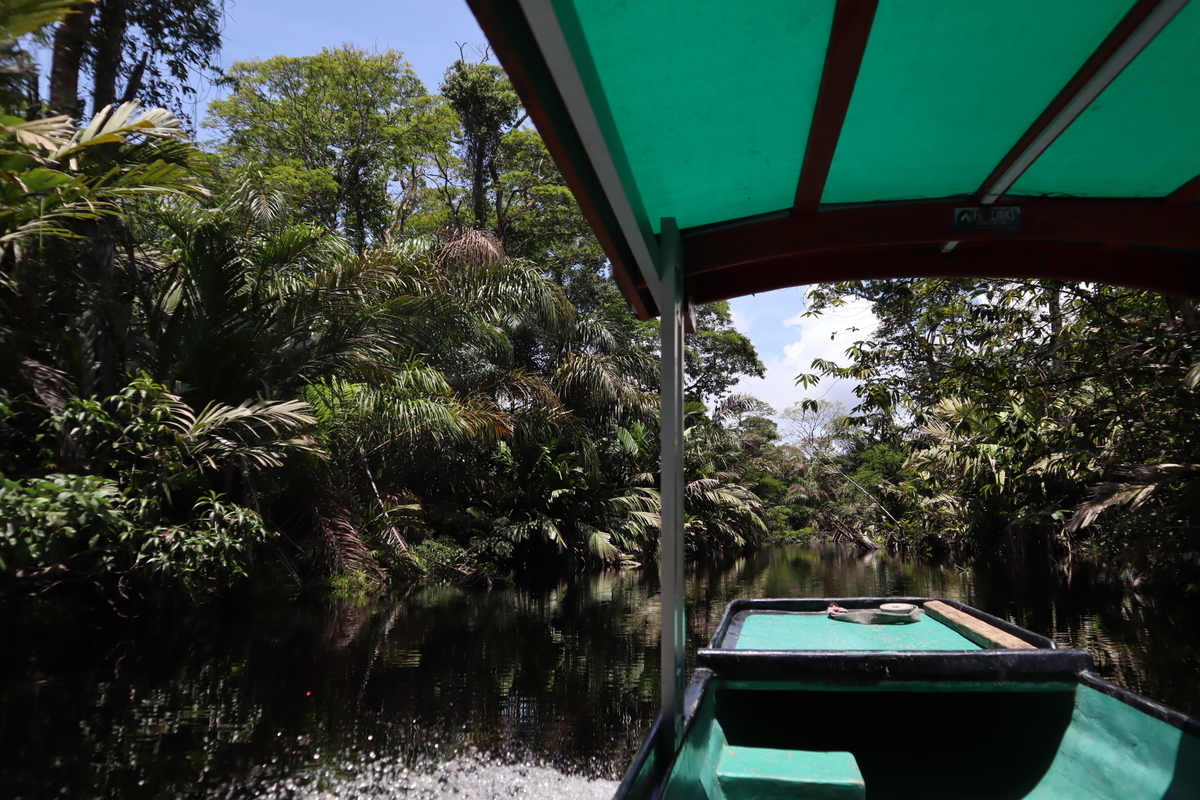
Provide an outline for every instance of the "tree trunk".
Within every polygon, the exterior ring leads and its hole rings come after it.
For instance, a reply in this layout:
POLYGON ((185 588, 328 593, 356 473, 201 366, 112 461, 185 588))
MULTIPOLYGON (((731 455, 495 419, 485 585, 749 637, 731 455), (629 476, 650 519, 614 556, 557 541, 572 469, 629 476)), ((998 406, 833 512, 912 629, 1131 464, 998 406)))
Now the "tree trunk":
POLYGON ((59 25, 55 32, 53 48, 49 95, 49 104, 51 112, 67 114, 78 119, 83 111, 78 95, 79 74, 90 27, 90 22, 95 6, 88 4, 67 15, 59 25))
POLYGON ((1052 357, 1050 367, 1053 372, 1057 373, 1061 370, 1062 361, 1058 354, 1062 328, 1062 310, 1061 305, 1062 283, 1058 281, 1048 281, 1051 291, 1048 303, 1048 312, 1051 329, 1051 345, 1052 357))
POLYGON ((489 169, 491 184, 494 189, 494 204, 496 215, 495 233, 503 246, 508 247, 507 235, 509 231, 509 222, 505 204, 504 192, 501 186, 497 158, 490 158, 489 169))
POLYGON ((94 344, 94 354, 96 373, 96 389, 100 397, 107 397, 117 394, 119 365, 123 360, 119 352, 118 334, 114 324, 114 311, 120 304, 116 290, 116 246, 113 238, 114 232, 107 222, 101 222, 92 237, 89 252, 85 257, 93 262, 89 266, 96 281, 92 299, 95 317, 94 344))
POLYGON ((476 152, 472 153, 472 195, 475 227, 479 230, 487 230, 487 200, 485 172, 485 157, 482 144, 476 146, 476 152))
POLYGON ((144 51, 138 63, 131 73, 120 101, 122 104, 135 100, 141 89, 143 76, 147 66, 149 53, 144 51))
POLYGON ((358 159, 355 155, 350 160, 347 171, 347 178, 344 188, 344 195, 343 204, 347 209, 344 224, 346 233, 356 253, 361 254, 365 251, 367 235, 363 193, 362 167, 358 163, 358 159))
POLYGON ((105 0, 100 7, 99 37, 95 49, 95 61, 93 99, 93 114, 99 113, 102 109, 116 102, 116 84, 122 60, 127 26, 126 0, 105 0))

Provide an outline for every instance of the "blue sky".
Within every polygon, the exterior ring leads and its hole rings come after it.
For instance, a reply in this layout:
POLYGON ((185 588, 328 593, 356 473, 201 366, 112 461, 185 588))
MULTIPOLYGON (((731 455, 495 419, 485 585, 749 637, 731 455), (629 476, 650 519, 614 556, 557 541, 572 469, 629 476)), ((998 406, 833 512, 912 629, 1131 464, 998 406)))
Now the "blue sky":
MULTIPOLYGON (((314 54, 324 48, 350 43, 367 49, 401 49, 428 90, 436 90, 446 68, 459 56, 459 44, 466 44, 469 56, 487 42, 464 0, 287 0, 228 0, 222 63, 227 66, 236 61, 280 55, 298 56, 314 54)), ((734 300, 732 304, 736 326, 753 339, 768 370, 765 379, 744 380, 737 389, 753 394, 781 411, 806 396, 844 401, 849 408, 854 405, 853 384, 846 381, 825 384, 806 391, 794 387, 795 375, 809 371, 813 357, 842 361, 846 347, 869 330, 874 321, 861 307, 851 307, 814 320, 803 318, 804 294, 802 287, 734 300)), ((193 116, 200 118, 209 97, 201 98, 193 116)))
POLYGON ((236 61, 280 55, 295 56, 312 55, 323 48, 351 44, 369 49, 396 49, 402 51, 428 89, 435 91, 445 70, 459 55, 458 44, 485 46, 487 41, 464 0, 306 0, 227 0, 222 64, 227 66, 236 61))
POLYGON ((813 318, 804 317, 804 286, 735 299, 730 302, 736 327, 752 339, 766 368, 765 378, 744 379, 735 389, 763 399, 779 412, 806 397, 841 402, 850 410, 856 405, 855 382, 844 380, 826 380, 814 388, 802 389, 794 386, 797 374, 812 372, 812 359, 821 358, 842 364, 846 363, 845 351, 854 341, 866 338, 874 329, 876 322, 867 304, 853 303, 813 318))

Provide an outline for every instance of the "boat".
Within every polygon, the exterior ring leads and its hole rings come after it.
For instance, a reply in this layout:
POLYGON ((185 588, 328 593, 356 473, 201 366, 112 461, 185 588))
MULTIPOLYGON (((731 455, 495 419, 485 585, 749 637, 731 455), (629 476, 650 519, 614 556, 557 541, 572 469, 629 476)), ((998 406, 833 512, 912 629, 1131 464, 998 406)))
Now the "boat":
MULTIPOLYGON (((731 606, 685 689, 686 630, 683 590, 683 494, 684 336, 696 305, 812 283, 939 276, 1098 282, 1200 298, 1200 103, 1195 88, 1200 82, 1200 4, 1182 0, 1073 0, 952 3, 947 0, 530 0, 467 0, 607 256, 613 278, 639 318, 661 318, 661 716, 617 795, 623 798, 917 797, 1200 798, 1196 721, 1098 678, 1085 651, 1057 650, 1049 640, 948 600, 910 599, 922 619, 894 629, 900 641, 948 628, 978 647, 813 646, 799 632, 850 624, 815 600, 744 601, 731 606), (945 619, 960 615, 1009 636, 1005 644, 981 644, 945 619), (844 784, 811 780, 817 772, 841 777, 844 784)), ((852 616, 884 604, 880 597, 836 600, 852 616)))
POLYGON ((616 793, 617 800, 769 800, 795 798, 1062 800, 1066 798, 1167 798, 1174 800, 1200 797, 1200 722, 1099 678, 1087 650, 1057 648, 1051 640, 949 599, 894 598, 742 599, 730 603, 708 647, 697 651, 693 677, 686 692, 683 741, 678 751, 665 742, 671 738, 659 718, 616 793), (883 616, 877 609, 900 605, 916 609, 917 621, 898 624, 856 624, 843 618, 857 614, 883 616))

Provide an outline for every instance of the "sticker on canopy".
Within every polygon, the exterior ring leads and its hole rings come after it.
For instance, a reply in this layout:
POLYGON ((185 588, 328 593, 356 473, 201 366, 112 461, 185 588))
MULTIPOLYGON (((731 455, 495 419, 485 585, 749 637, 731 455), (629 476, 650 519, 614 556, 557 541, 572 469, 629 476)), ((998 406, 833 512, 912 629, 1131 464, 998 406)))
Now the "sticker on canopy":
POLYGON ((1021 210, 1019 206, 983 206, 979 207, 958 207, 954 209, 954 231, 981 231, 1014 232, 1020 230, 1020 224, 1021 210))

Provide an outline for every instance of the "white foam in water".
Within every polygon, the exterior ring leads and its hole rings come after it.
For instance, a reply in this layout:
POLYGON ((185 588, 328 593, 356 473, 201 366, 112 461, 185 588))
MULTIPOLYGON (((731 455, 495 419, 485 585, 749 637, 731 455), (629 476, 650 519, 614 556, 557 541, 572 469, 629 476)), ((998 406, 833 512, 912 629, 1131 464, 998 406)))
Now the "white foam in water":
POLYGON ((407 797, 438 798, 450 796, 464 800, 488 800, 517 797, 533 800, 559 800, 566 797, 575 800, 610 800, 618 785, 615 781, 589 780, 581 777, 569 776, 547 767, 515 765, 509 766, 489 765, 470 760, 461 759, 442 765, 434 774, 417 776, 414 795, 411 790, 407 797))
POLYGON ((512 798, 523 800, 609 800, 617 790, 618 782, 567 775, 552 768, 525 764, 506 765, 475 756, 462 756, 435 767, 430 773, 411 770, 387 758, 300 779, 291 778, 275 783, 261 783, 253 787, 244 786, 221 797, 252 797, 264 800, 358 800, 505 800, 512 798))

